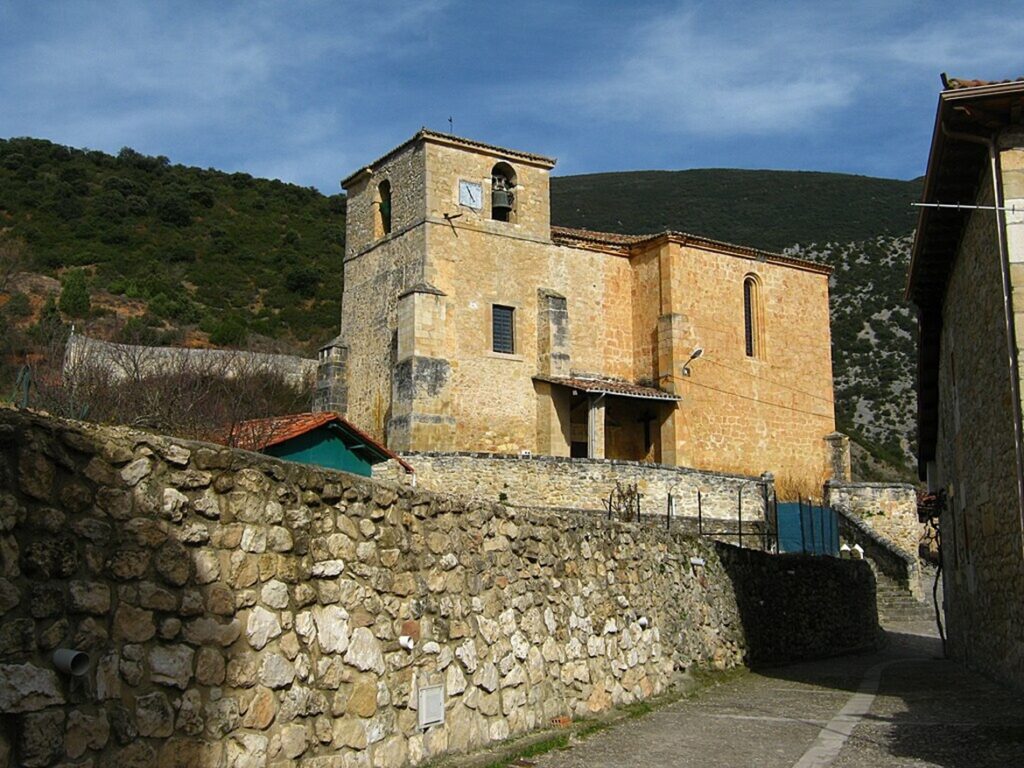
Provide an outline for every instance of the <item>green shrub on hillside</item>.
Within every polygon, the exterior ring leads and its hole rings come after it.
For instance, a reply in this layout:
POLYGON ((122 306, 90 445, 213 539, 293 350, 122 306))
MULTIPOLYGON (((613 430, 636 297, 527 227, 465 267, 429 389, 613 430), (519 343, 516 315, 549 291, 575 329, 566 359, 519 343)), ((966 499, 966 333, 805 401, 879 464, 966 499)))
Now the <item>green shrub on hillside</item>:
POLYGON ((858 241, 884 234, 903 235, 912 229, 917 215, 909 203, 920 198, 921 180, 903 181, 828 173, 725 169, 697 169, 681 171, 641 171, 558 177, 551 178, 551 219, 554 224, 609 232, 647 234, 672 229, 749 246, 779 250, 797 243, 858 241))
POLYGON ((91 307, 91 301, 84 273, 80 270, 72 270, 64 278, 58 304, 60 311, 66 315, 75 318, 82 318, 88 315, 91 307))
MULTIPOLYGON (((151 315, 178 328, 195 324, 202 315, 230 310, 245 323, 267 310, 261 303, 262 293, 290 295, 286 307, 301 301, 304 309, 280 318, 281 305, 273 307, 260 325, 286 341, 310 340, 306 353, 336 334, 340 305, 340 280, 331 280, 334 291, 319 291, 323 275, 341 275, 344 240, 344 196, 327 197, 312 189, 249 176, 174 165, 164 156, 151 157, 125 146, 116 157, 99 152, 68 148, 42 140, 21 138, 0 140, 0 216, 11 235, 25 241, 32 268, 55 277, 69 266, 89 267, 94 305, 100 292, 107 291, 148 302, 151 315)), ((225 336, 237 339, 237 328, 225 336)))

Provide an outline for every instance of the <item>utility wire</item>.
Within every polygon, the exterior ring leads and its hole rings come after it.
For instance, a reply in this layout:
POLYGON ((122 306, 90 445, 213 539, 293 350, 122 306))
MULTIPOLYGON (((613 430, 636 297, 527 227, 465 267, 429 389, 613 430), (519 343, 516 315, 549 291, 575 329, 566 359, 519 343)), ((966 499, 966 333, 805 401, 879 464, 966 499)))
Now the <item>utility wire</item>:
MULTIPOLYGON (((778 382, 771 382, 772 386, 777 386, 816 399, 829 403, 834 404, 834 398, 828 398, 785 384, 778 382)), ((712 358, 705 358, 706 362, 710 363, 734 372, 742 374, 750 378, 759 378, 747 371, 742 370, 717 361, 712 358)))
MULTIPOLYGON (((738 398, 747 400, 771 407, 782 409, 820 418, 824 416, 823 414, 782 404, 745 395, 740 394, 706 384, 702 384, 691 380, 687 380, 689 384, 738 398)), ((678 380, 684 380, 672 375, 671 378, 678 380)))

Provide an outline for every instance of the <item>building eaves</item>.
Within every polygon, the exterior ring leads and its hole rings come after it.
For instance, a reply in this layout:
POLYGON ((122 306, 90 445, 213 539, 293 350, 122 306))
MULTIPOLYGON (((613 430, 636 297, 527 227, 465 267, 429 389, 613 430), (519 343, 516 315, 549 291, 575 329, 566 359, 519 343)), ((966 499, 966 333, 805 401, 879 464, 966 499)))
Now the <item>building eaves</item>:
MULTIPOLYGON (((975 205, 987 174, 988 152, 983 144, 963 140, 946 134, 970 134, 992 141, 1003 128, 1017 124, 1024 109, 1024 78, 1000 81, 991 81, 948 78, 943 74, 943 89, 939 95, 922 196, 923 203, 975 205)), ((918 410, 918 454, 919 474, 924 478, 928 463, 936 457, 939 413, 939 375, 943 308, 948 283, 972 209, 955 207, 935 208, 922 206, 919 211, 906 286, 906 297, 917 306, 919 326, 917 378, 916 383, 918 410)))
POLYGON ((597 250, 625 256, 629 256, 665 242, 670 242, 682 245, 692 245, 730 255, 794 267, 826 275, 831 274, 834 269, 830 266, 769 251, 734 244, 705 237, 672 230, 648 235, 626 235, 552 226, 551 231, 552 241, 559 245, 597 250))
POLYGON ((409 139, 395 147, 369 164, 357 170, 341 181, 342 188, 347 189, 351 183, 364 174, 372 173, 375 168, 414 144, 426 142, 430 142, 480 151, 493 155, 497 158, 515 160, 549 169, 555 167, 556 159, 532 153, 502 147, 466 138, 431 130, 424 127, 409 139))
POLYGON ((1015 83, 1024 82, 1024 77, 999 80, 964 79, 962 78, 948 78, 943 74, 943 80, 944 90, 960 90, 970 88, 980 88, 984 87, 1006 85, 1015 83))
MULTIPOLYGON (((987 157, 984 146, 946 138, 946 131, 975 134, 986 139, 1013 122, 1015 113, 1024 110, 1024 78, 1001 81, 966 80, 944 78, 944 91, 940 91, 921 202, 945 204, 974 204, 987 157)), ((970 213, 969 209, 938 209, 923 207, 919 211, 905 295, 922 309, 941 302, 953 258, 970 213)))
POLYGON ((574 376, 575 377, 559 377, 536 375, 534 380, 562 386, 588 393, 609 395, 650 400, 677 401, 681 399, 679 396, 654 387, 636 384, 618 379, 574 376))

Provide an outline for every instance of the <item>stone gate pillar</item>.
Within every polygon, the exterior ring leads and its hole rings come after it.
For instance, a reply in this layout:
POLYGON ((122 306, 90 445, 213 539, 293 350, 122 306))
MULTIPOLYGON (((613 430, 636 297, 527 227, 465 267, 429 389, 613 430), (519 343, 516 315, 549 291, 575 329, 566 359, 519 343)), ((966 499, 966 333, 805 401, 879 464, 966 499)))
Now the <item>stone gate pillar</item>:
POLYGON ((850 438, 846 435, 837 431, 825 436, 828 453, 828 464, 830 479, 841 482, 850 482, 852 477, 852 470, 850 446, 850 438))

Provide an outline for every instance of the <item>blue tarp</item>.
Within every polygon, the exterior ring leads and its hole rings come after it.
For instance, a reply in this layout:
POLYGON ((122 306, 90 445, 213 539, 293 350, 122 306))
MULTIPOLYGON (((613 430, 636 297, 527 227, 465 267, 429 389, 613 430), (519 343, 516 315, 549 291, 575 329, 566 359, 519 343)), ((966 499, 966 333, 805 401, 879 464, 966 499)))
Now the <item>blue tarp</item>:
POLYGON ((780 552, 817 554, 839 556, 839 537, 836 513, 828 507, 814 506, 792 502, 777 504, 777 524, 779 547, 780 552))

